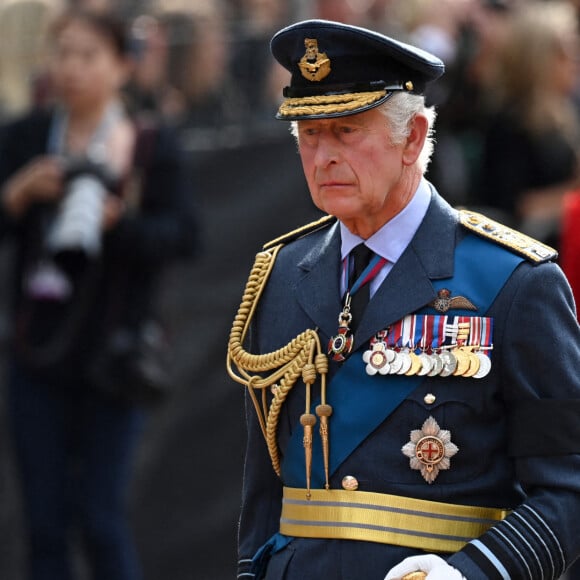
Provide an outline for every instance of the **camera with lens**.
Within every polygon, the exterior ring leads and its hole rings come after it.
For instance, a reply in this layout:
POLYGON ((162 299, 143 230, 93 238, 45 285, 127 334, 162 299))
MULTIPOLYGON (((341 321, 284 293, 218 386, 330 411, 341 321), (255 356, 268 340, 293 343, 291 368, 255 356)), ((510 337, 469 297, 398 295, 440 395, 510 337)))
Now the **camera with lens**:
POLYGON ((79 255, 85 258, 95 258, 100 254, 102 239, 102 227, 105 199, 113 183, 113 174, 104 163, 98 163, 85 158, 66 161, 65 169, 65 192, 47 236, 46 247, 50 254, 56 257, 66 255, 79 255))

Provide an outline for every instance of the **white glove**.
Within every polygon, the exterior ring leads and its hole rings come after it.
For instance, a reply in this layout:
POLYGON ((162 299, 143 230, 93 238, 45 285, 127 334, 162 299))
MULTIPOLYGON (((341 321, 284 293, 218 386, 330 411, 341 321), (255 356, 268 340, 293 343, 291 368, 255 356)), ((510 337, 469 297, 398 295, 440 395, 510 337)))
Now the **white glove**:
POLYGON ((466 580, 464 576, 456 569, 451 566, 444 560, 440 557, 432 554, 427 555, 408 557, 390 570, 384 580, 400 580, 407 574, 418 571, 423 571, 428 573, 426 580, 466 580))

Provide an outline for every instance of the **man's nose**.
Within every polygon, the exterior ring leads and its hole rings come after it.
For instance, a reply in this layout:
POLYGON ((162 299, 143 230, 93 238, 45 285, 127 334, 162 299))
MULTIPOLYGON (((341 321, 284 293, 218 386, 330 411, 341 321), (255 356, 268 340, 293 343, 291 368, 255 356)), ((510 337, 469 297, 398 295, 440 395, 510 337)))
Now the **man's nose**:
POLYGON ((315 164, 319 167, 326 167, 334 163, 337 163, 340 157, 340 153, 336 142, 336 138, 332 135, 320 135, 318 142, 315 157, 315 164))

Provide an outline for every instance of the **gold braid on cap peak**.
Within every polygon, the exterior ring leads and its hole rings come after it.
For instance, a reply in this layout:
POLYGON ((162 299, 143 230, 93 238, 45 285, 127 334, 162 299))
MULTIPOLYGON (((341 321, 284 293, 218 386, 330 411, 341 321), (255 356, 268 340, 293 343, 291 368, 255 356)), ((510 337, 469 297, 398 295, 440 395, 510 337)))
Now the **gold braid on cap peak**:
MULTIPOLYGON (((326 404, 326 377, 328 370, 328 359, 322 351, 319 337, 315 330, 308 329, 298 335, 285 346, 273 352, 259 355, 251 354, 244 349, 243 344, 260 297, 265 287, 278 253, 284 244, 280 244, 258 253, 248 279, 240 307, 234 320, 229 339, 227 357, 227 368, 229 376, 246 387, 254 405, 262 432, 265 438, 274 470, 279 476, 281 472, 279 451, 277 441, 277 430, 281 407, 290 391, 301 375, 306 386, 306 411, 301 422, 310 431, 315 418, 310 412, 310 388, 319 374, 321 378, 321 406, 321 414, 327 419, 331 412, 326 404), (273 397, 269 407, 267 401, 267 389, 272 389, 273 397), (261 391, 261 403, 258 399, 256 391, 261 391), (262 375, 270 371, 267 376, 262 375)), ((307 481, 309 487, 311 448, 307 450, 305 442, 307 481)), ((328 443, 323 440, 325 468, 328 487, 328 443)), ((321 418, 321 425, 326 422, 321 418)))
POLYGON ((279 108, 279 114, 283 116, 293 116, 340 113, 357 109, 371 104, 386 96, 387 91, 385 90, 367 92, 327 95, 322 95, 288 98, 283 102, 279 108))

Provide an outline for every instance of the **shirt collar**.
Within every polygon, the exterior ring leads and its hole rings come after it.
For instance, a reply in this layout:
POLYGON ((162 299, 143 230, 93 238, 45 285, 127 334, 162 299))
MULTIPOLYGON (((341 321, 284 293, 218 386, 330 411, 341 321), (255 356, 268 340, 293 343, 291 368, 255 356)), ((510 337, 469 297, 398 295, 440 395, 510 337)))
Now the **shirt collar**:
POLYGON ((416 192, 405 208, 383 226, 369 238, 365 240, 350 232, 344 224, 340 221, 341 241, 341 259, 345 258, 353 248, 363 242, 378 255, 386 259, 392 264, 396 263, 411 241, 424 218, 431 199, 430 189, 427 181, 423 177, 416 192))

